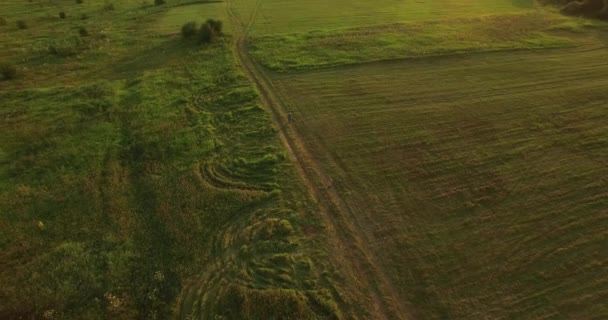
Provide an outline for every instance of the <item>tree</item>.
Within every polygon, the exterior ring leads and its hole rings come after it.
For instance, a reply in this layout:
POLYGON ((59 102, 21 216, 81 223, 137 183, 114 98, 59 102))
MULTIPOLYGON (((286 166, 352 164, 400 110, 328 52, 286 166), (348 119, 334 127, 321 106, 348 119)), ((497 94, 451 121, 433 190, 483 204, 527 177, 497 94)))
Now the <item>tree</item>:
POLYGON ((223 24, 221 20, 208 19, 201 27, 199 31, 199 39, 204 43, 209 43, 214 41, 218 37, 222 35, 222 30, 223 24))

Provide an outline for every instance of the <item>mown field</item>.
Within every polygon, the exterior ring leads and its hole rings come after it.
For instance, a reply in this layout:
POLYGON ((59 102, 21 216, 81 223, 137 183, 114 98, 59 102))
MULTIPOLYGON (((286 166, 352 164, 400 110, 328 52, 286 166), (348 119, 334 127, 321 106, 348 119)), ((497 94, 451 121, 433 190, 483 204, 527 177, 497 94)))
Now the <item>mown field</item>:
POLYGON ((404 301, 411 303, 416 318, 539 318, 602 319, 608 314, 604 302, 608 283, 606 245, 608 218, 608 187, 606 159, 608 155, 607 106, 605 49, 588 52, 516 53, 425 60, 414 63, 390 62, 275 77, 274 81, 289 110, 295 114, 297 128, 323 168, 350 207, 404 301))
POLYGON ((16 65, 17 78, 0 82, 0 319, 207 319, 212 318, 245 319, 339 317, 342 313, 334 297, 347 286, 330 262, 320 221, 280 143, 270 117, 260 103, 256 92, 236 66, 231 47, 231 28, 223 3, 191 3, 171 1, 165 6, 155 6, 148 2, 85 0, 83 4, 67 1, 1 1, 0 14, 6 23, 0 27, 0 62, 16 65), (224 20, 225 37, 206 45, 180 38, 180 27, 188 21, 202 22, 209 18, 224 20), (17 29, 17 20, 24 20, 28 28, 17 29))
POLYGON ((282 11, 284 1, 263 1, 256 10, 249 50, 263 68, 284 114, 291 113, 294 120, 287 131, 304 145, 319 188, 337 196, 345 209, 338 216, 351 220, 368 243, 374 259, 396 289, 400 305, 406 306, 412 318, 427 319, 602 319, 607 317, 608 261, 608 184, 606 166, 608 143, 605 123, 608 119, 607 73, 608 35, 605 22, 562 17, 551 9, 513 2, 491 1, 390 2, 360 2, 350 5, 339 3, 290 2, 292 10, 282 11))

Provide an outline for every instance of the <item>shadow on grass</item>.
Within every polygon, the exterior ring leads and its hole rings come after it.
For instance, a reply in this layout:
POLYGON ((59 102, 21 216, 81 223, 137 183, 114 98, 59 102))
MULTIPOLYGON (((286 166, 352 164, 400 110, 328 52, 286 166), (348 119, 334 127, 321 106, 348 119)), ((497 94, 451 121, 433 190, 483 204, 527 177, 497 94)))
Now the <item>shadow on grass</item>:
POLYGON ((193 0, 195 1, 190 1, 177 4, 174 6, 172 7, 177 7, 193 5, 208 4, 217 3, 221 3, 225 1, 219 0, 208 0, 210 1, 202 0, 193 0))
POLYGON ((201 45, 194 41, 187 41, 179 38, 164 42, 154 47, 143 50, 139 52, 135 51, 127 56, 115 62, 112 68, 109 69, 106 76, 111 79, 119 79, 131 76, 136 76, 142 74, 146 71, 154 70, 160 68, 169 66, 180 62, 191 53, 201 48, 201 45))

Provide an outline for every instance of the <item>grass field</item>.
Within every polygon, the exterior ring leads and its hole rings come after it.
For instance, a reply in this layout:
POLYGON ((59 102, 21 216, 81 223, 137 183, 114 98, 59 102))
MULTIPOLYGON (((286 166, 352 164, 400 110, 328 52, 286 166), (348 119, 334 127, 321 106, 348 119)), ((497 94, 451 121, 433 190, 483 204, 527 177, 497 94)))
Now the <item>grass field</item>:
POLYGON ((356 1, 242 0, 215 1, 167 0, 167 5, 155 6, 152 1, 66 0, 9 1, 0 2, 0 62, 16 66, 17 78, 0 82, 0 319, 608 319, 608 241, 608 131, 607 24, 564 17, 529 0, 356 1), (224 21, 224 36, 211 45, 181 38, 181 25, 190 21, 202 22, 210 18, 224 21), (22 19, 28 28, 17 28, 22 19))
POLYGON ((498 15, 469 18, 457 18, 442 20, 371 26, 336 31, 328 31, 283 35, 277 35, 258 37, 251 42, 252 52, 258 61, 266 67, 278 71, 294 69, 307 69, 380 60, 434 56, 449 54, 509 50, 536 49, 575 46, 580 43, 555 31, 567 28, 582 28, 578 25, 569 26, 564 24, 573 21, 554 14, 533 12, 529 13, 498 15))
POLYGON ((608 133, 604 123, 607 117, 606 66, 602 58, 607 53, 605 49, 592 51, 555 51, 535 53, 500 53, 400 62, 388 62, 279 76, 273 80, 289 111, 295 114, 297 130, 347 203, 404 301, 412 302, 415 318, 534 318, 601 319, 608 315, 605 305, 607 281, 606 264, 608 188, 606 159, 608 155, 608 133))
POLYGON ((234 2, 241 15, 246 16, 255 11, 256 18, 251 30, 253 35, 281 34, 286 33, 307 32, 317 30, 332 30, 372 25, 379 25, 389 23, 435 20, 458 17, 467 17, 473 15, 481 15, 519 12, 533 8, 534 0, 495 0, 487 1, 479 0, 403 1, 385 0, 373 1, 349 1, 345 0, 329 1, 319 0, 303 1, 273 0, 261 1, 235 0, 234 2))
POLYGON ((107 2, 87 0, 82 5, 71 1, 1 2, 0 10, 7 21, 0 33, 2 61, 17 65, 17 79, 0 82, 0 319, 130 319, 205 318, 282 317, 315 318, 339 314, 332 292, 345 291, 330 263, 320 222, 280 144, 268 113, 261 106, 256 93, 234 63, 229 35, 212 45, 201 45, 181 39, 179 31, 183 22, 222 18, 230 33, 224 4, 199 4, 156 7, 139 1, 116 2, 113 10, 105 8, 107 2), (17 30, 15 20, 26 19, 29 29, 17 30), (86 27, 90 35, 78 37, 79 27, 86 27), (59 11, 67 12, 66 20, 58 18, 59 11))

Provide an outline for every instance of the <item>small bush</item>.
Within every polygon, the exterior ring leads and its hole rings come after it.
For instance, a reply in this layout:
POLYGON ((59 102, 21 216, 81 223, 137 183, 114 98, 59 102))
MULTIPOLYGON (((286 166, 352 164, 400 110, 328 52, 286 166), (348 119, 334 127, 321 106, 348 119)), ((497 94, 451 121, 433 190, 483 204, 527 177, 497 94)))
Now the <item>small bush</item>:
POLYGON ((85 1, 82 0, 76 0, 76 4, 81 4, 85 1))
POLYGON ((16 23, 18 29, 27 29, 28 27, 27 23, 23 20, 18 20, 16 23))
POLYGON ((80 27, 79 30, 79 35, 82 37, 88 36, 89 35, 88 30, 84 27, 80 27))
POLYGON ((608 1, 604 0, 539 0, 540 3, 546 5, 556 5, 561 7, 561 12, 566 15, 583 16, 594 18, 605 18, 608 14, 608 1))
POLYGON ((5 80, 10 80, 15 78, 17 74, 17 70, 15 66, 8 64, 4 64, 0 65, 0 74, 2 78, 0 79, 5 80))
POLYGON ((199 38, 202 43, 209 43, 213 41, 214 41, 217 36, 217 35, 214 29, 208 24, 203 24, 200 29, 199 32, 199 38))
POLYGON ((190 38, 196 35, 197 30, 197 26, 195 22, 188 22, 182 26, 181 32, 183 37, 186 38, 190 38))
POLYGON ((223 34, 222 33, 223 23, 219 20, 209 19, 205 22, 219 35, 223 34))
POLYGON ((65 12, 61 11, 63 12, 59 12, 59 18, 62 19, 66 19, 66 15, 65 12))
POLYGON ((222 35, 222 29, 223 23, 219 20, 208 19, 201 27, 199 31, 199 38, 201 42, 206 43, 210 43, 214 41, 218 37, 222 35))
POLYGON ((5 18, 1 17, 0 18, 0 26, 4 26, 7 25, 7 20, 5 18))
POLYGON ((166 1, 164 0, 155 0, 154 3, 154 4, 158 6, 158 5, 162 5, 166 3, 166 1))
POLYGON ((87 20, 89 18, 87 14, 82 14, 81 16, 81 20, 87 20))

